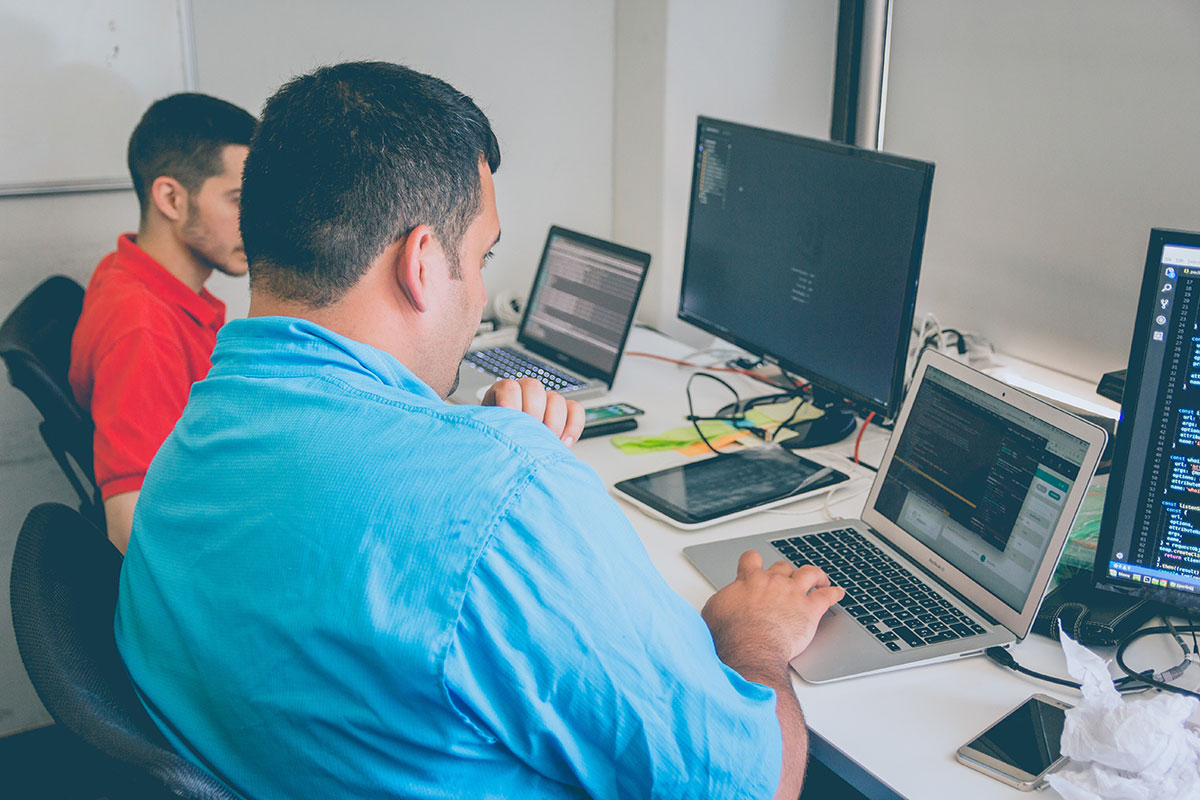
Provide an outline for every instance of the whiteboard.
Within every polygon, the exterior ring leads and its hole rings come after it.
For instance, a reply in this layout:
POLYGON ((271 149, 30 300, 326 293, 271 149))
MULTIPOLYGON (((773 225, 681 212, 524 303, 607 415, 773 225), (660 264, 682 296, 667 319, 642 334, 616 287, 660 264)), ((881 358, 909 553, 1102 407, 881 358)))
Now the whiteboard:
POLYGON ((126 163, 128 137, 147 107, 158 98, 195 87, 190 0, 37 0, 0 0, 0 195, 33 194, 125 188, 131 186, 126 163))

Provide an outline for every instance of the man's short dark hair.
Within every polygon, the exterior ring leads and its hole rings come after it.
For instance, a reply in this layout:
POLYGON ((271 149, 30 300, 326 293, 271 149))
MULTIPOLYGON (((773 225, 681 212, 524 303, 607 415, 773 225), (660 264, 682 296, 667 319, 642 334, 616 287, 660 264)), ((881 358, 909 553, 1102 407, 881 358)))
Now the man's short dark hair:
POLYGON ((156 101, 144 114, 130 137, 127 154, 127 161, 143 217, 147 213, 151 186, 158 177, 167 176, 176 179, 190 193, 197 192, 205 180, 224 171, 223 152, 227 145, 249 145, 256 122, 255 118, 242 108, 220 99, 199 93, 179 93, 156 101))
POLYGON ((443 81, 396 64, 381 62, 352 62, 323 67, 289 82, 267 101, 245 165, 241 214, 242 236, 250 267, 251 286, 314 308, 334 302, 355 285, 380 253, 423 223, 430 226, 446 253, 453 277, 460 277, 459 251, 464 234, 480 210, 482 189, 478 171, 482 159, 494 173, 500 162, 499 146, 486 116, 471 99, 443 81))

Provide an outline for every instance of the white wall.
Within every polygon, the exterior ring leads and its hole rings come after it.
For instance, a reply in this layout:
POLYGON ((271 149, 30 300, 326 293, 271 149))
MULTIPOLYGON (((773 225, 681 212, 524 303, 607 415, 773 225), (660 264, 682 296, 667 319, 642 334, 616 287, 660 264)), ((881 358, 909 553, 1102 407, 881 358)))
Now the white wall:
POLYGON ((617 90, 614 236, 654 255, 640 316, 662 330, 697 341, 706 337, 676 319, 690 187, 696 116, 704 115, 821 138, 829 138, 836 45, 837 0, 749 0, 735 5, 717 0, 617 0, 617 90), (638 68, 630 68, 624 62, 628 57, 638 68))
MULTIPOLYGON (((527 292, 549 224, 557 223, 602 236, 610 236, 612 208, 614 0, 565 3, 547 0, 503 4, 474 0, 437 3, 381 0, 284 2, 280 0, 205 0, 193 3, 199 90, 229 99, 257 113, 266 97, 290 76, 322 63, 366 57, 398 61, 442 77, 473 97, 489 116, 502 146, 503 163, 495 179, 504 238, 484 275, 489 292, 512 286, 527 292)), ((0 316, 47 275, 62 271, 84 284, 99 258, 113 247, 119 233, 136 227, 136 199, 130 192, 34 198, 0 198, 0 316)), ((45 500, 72 501, 72 493, 35 432, 39 418, 26 398, 2 381, 0 399, 0 736, 40 725, 49 720, 29 686, 15 648, 7 608, 7 582, 16 530, 30 507, 45 500)), ((244 315, 249 301, 245 281, 214 276, 209 287, 229 305, 230 318, 244 315)), ((0 70, 10 74, 28 68, 14 51, 0 50, 0 70)), ((0 108, 0 119, 23 110, 0 108)))
POLYGON ((471 0, 441 3, 383 0, 289 2, 285 0, 206 0, 194 4, 199 87, 258 112, 264 100, 288 78, 323 63, 354 59, 381 59, 399 62, 443 78, 473 98, 488 115, 502 147, 502 165, 495 178, 503 238, 484 275, 489 294, 510 286, 528 292, 549 225, 559 224, 604 237, 612 230, 613 1, 568 3, 543 0, 505 3, 471 0))
POLYGON ((1132 3, 1125 0, 1019 0, 983 4, 944 0, 896 0, 885 134, 885 149, 937 162, 917 311, 932 310, 944 325, 981 331, 1002 350, 1096 382, 1102 372, 1125 367, 1150 227, 1200 228, 1200 161, 1195 152, 1200 124, 1200 4, 1190 0, 1132 3))
MULTIPOLYGON (((5 315, 30 290, 50 274, 67 274, 84 284, 100 255, 114 247, 118 233, 127 229, 138 214, 132 191, 95 194, 29 198, 0 198, 0 315, 5 315)), ((0 382, 0 736, 46 724, 51 720, 38 701, 20 663, 10 621, 9 580, 13 547, 20 526, 29 510, 37 503, 55 501, 74 506, 78 502, 65 477, 51 458, 36 428, 41 418, 26 397, 8 383, 6 372, 0 382)), ((5 66, 0 52, 0 70, 5 66)))

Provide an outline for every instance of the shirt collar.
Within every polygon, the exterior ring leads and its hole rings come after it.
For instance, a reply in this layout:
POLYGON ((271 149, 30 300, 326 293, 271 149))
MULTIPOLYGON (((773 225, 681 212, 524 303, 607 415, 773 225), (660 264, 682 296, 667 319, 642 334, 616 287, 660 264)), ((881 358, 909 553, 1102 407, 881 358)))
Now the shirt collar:
POLYGON ((244 375, 295 375, 298 369, 306 372, 324 370, 331 366, 347 370, 373 383, 380 383, 441 403, 443 399, 395 357, 374 347, 338 334, 310 321, 292 317, 274 316, 232 320, 219 330, 210 376, 225 373, 244 375))
POLYGON ((169 272, 166 268, 137 245, 135 234, 123 234, 118 239, 117 248, 119 265, 133 274, 151 288, 157 296, 176 305, 201 325, 216 330, 224 323, 225 304, 204 288, 197 293, 169 272))

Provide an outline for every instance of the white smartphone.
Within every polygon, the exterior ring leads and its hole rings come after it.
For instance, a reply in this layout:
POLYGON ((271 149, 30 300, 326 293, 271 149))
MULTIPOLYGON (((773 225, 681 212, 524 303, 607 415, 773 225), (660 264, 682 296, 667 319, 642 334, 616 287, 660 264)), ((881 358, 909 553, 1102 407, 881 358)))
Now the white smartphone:
POLYGON ((1007 784, 1026 791, 1044 787, 1044 777, 1063 761, 1060 746, 1066 711, 1073 706, 1044 694, 1035 694, 1007 714, 958 750, 956 756, 960 762, 1007 784))

